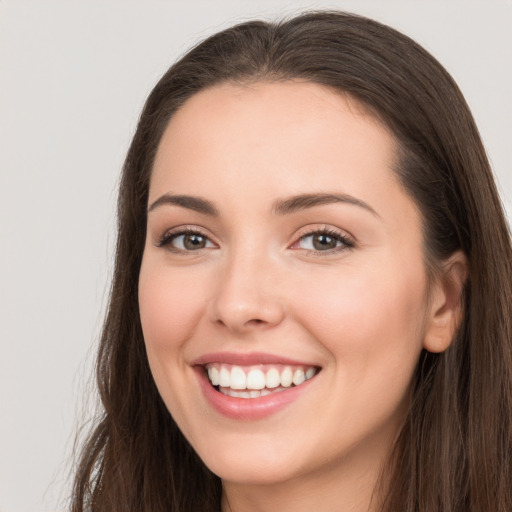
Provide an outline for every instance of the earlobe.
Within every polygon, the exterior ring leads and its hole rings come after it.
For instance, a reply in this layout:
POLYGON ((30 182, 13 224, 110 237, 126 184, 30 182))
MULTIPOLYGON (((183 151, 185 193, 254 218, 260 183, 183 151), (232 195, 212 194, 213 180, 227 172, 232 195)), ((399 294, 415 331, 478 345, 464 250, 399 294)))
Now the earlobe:
POLYGON ((461 251, 456 251, 443 263, 441 272, 432 287, 430 294, 429 308, 426 328, 423 347, 429 352, 438 353, 445 351, 451 344, 460 324, 463 314, 463 293, 468 273, 468 262, 465 254, 461 251))

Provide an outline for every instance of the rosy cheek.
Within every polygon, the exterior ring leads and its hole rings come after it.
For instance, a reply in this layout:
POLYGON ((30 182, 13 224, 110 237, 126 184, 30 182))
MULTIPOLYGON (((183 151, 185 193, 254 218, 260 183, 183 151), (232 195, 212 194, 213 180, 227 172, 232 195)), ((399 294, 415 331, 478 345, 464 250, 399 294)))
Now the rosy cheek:
POLYGON ((367 357, 369 353, 389 348, 389 342, 406 350, 412 337, 416 337, 418 322, 423 310, 424 304, 422 295, 417 292, 425 287, 424 280, 415 272, 406 268, 399 274, 400 278, 389 281, 384 277, 391 274, 380 267, 378 272, 361 272, 347 273, 336 280, 315 281, 315 286, 311 287, 306 299, 300 308, 300 316, 321 341, 333 352, 346 354, 347 358, 367 357))
POLYGON ((193 286, 185 287, 174 278, 172 273, 167 273, 161 270, 154 271, 150 268, 142 266, 139 282, 139 307, 145 344, 152 375, 165 403, 174 411, 180 411, 179 400, 180 392, 176 391, 184 388, 180 377, 181 373, 174 370, 184 366, 182 347, 193 330, 197 316, 197 291, 193 286))
POLYGON ((184 287, 161 272, 157 274, 143 268, 140 278, 139 287, 139 305, 141 320, 145 341, 149 351, 163 352, 176 350, 182 340, 186 338, 193 320, 195 302, 194 297, 196 293, 188 287, 184 287))

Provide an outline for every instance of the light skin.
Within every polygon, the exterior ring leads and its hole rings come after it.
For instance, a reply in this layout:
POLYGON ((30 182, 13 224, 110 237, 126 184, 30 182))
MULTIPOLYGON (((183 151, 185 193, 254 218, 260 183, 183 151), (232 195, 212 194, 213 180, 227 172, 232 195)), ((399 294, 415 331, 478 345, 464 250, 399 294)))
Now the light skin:
POLYGON ((432 283, 427 280, 420 214, 392 171, 395 160, 395 141, 386 128, 352 100, 313 83, 290 82, 217 86, 194 95, 171 119, 158 149, 149 190, 147 239, 140 273, 139 296, 141 319, 149 362, 157 387, 179 427, 207 466, 224 480, 223 511, 377 511, 379 499, 373 490, 409 406, 412 377, 422 348, 440 353, 449 346, 460 317, 460 293, 465 275, 465 258, 458 252, 441 265, 442 270, 432 283), (230 418, 213 409, 200 387, 194 361, 210 352, 259 353, 301 360, 321 369, 304 391, 283 409, 257 420, 230 418))

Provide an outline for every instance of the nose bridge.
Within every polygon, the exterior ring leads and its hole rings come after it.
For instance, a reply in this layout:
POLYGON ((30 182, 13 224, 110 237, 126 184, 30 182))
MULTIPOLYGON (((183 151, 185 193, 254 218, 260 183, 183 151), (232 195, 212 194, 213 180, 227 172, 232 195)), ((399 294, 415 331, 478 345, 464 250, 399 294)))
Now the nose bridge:
POLYGON ((215 295, 212 299, 212 306, 213 320, 234 331, 240 331, 266 326, 276 325, 282 321, 284 312, 284 305, 279 297, 276 279, 278 274, 275 263, 267 250, 257 249, 249 244, 245 247, 232 250, 224 262, 222 268, 217 277, 215 295))

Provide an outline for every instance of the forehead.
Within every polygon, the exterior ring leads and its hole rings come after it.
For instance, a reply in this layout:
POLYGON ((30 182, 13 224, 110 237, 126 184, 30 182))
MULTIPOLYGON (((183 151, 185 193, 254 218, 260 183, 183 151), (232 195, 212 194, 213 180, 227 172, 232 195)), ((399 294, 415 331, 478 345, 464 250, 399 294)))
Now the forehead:
POLYGON ((394 138, 383 124, 370 114, 354 99, 317 84, 291 81, 240 85, 224 84, 204 90, 191 97, 173 117, 164 133, 156 156, 152 181, 153 189, 164 177, 171 178, 176 186, 183 178, 207 180, 210 173, 217 180, 228 177, 230 170, 235 170, 237 175, 260 175, 272 171, 283 179, 290 174, 283 171, 294 169, 294 180, 298 186, 303 179, 309 181, 314 177, 318 180, 334 171, 346 184, 350 173, 342 171, 352 169, 359 174, 359 178, 375 180, 378 176, 370 171, 380 169, 382 174, 388 174, 394 163, 396 155, 394 138), (361 169, 367 170, 362 176, 361 169))

